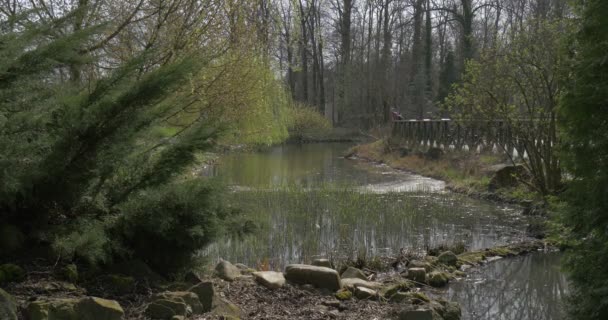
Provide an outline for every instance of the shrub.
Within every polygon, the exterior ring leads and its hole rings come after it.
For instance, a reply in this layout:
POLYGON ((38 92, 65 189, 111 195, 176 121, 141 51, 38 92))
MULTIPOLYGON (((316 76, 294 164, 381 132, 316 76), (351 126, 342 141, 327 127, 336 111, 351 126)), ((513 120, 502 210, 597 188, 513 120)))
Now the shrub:
POLYGON ((130 255, 134 258, 141 259, 156 271, 165 274, 173 274, 193 265, 195 253, 213 240, 219 234, 220 224, 228 215, 228 211, 221 206, 221 198, 215 185, 202 180, 195 180, 180 183, 175 183, 158 188, 146 190, 131 198, 120 207, 122 214, 112 230, 124 245, 131 250, 130 255))
POLYGON ((291 111, 291 121, 288 129, 289 133, 290 139, 301 141, 311 139, 318 139, 328 134, 331 130, 331 125, 328 119, 326 118, 315 109, 311 107, 300 104, 295 104, 291 111))

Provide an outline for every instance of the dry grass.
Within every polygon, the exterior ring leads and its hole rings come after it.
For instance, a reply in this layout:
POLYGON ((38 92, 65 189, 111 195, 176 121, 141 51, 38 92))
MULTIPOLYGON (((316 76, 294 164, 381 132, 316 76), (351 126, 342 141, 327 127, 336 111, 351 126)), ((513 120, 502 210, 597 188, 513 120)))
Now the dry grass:
POLYGON ((409 154, 402 157, 400 149, 386 140, 382 139, 371 143, 354 147, 350 153, 359 157, 372 161, 385 163, 394 168, 408 171, 446 181, 453 187, 458 188, 465 188, 470 190, 479 192, 486 191, 492 174, 491 166, 504 162, 505 159, 498 155, 492 154, 479 154, 468 152, 450 152, 443 154, 439 159, 435 160, 428 158, 421 152, 414 152, 410 151, 409 154))

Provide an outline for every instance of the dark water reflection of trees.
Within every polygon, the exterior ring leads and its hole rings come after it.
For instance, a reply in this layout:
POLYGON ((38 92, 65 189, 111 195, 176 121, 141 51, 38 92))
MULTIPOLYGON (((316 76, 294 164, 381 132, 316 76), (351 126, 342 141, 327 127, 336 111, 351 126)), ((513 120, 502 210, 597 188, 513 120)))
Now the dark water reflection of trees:
POLYGON ((510 320, 557 320, 562 319, 562 298, 567 292, 567 282, 564 274, 560 272, 559 265, 560 254, 556 253, 542 254, 539 253, 517 258, 505 259, 490 263, 471 274, 466 280, 451 283, 448 293, 449 299, 460 303, 463 310, 463 319, 474 320, 481 319, 510 320))

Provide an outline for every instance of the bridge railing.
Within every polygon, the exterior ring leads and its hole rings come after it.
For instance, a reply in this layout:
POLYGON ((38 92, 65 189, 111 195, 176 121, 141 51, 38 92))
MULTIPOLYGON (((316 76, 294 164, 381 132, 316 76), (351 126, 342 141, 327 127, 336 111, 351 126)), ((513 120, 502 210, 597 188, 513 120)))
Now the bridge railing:
MULTIPOLYGON (((507 121, 498 119, 492 120, 456 120, 445 118, 441 119, 409 119, 393 121, 392 136, 411 149, 437 148, 480 152, 486 150, 498 152, 507 151, 523 155, 525 151, 524 143, 529 142, 529 137, 521 137, 522 130, 515 130, 512 125, 516 123, 519 128, 533 125, 542 119, 511 119, 507 121)), ((544 143, 540 137, 535 143, 544 143)))

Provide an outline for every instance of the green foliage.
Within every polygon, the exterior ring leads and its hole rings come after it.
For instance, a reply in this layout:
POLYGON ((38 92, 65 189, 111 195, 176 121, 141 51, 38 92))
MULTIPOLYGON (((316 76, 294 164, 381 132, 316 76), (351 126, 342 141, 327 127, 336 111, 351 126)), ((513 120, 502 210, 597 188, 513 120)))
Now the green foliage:
MULTIPOLYGON (((521 158, 512 161, 521 161, 533 178, 528 184, 544 195, 553 193, 561 187, 561 169, 555 148, 559 143, 555 119, 557 103, 560 92, 559 80, 563 69, 559 48, 563 32, 570 26, 563 21, 532 20, 526 23, 525 30, 515 35, 514 40, 503 43, 482 53, 479 59, 468 61, 462 81, 445 100, 444 106, 462 125, 472 127, 481 132, 485 130, 495 130, 494 126, 480 125, 480 121, 504 120, 503 127, 508 127, 512 135, 518 138, 517 150, 521 158), (521 157, 525 151, 528 157, 521 157), (537 143, 541 139, 543 143, 537 143)), ((512 149, 506 154, 511 158, 512 149)))
POLYGON ((216 186, 202 180, 193 180, 168 185, 152 189, 148 189, 131 198, 119 207, 122 214, 114 226, 112 231, 130 251, 129 254, 148 263, 152 268, 165 274, 174 273, 185 267, 191 267, 196 251, 212 241, 218 235, 222 222, 229 213, 222 205, 216 186))
POLYGON ((608 13, 608 2, 600 0, 579 1, 575 9, 580 10, 581 18, 578 29, 569 43, 568 52, 571 56, 571 70, 564 82, 565 92, 561 99, 560 112, 564 144, 563 157, 566 167, 573 176, 564 198, 568 203, 561 220, 567 229, 571 230, 571 243, 575 246, 567 254, 565 265, 572 283, 571 300, 569 311, 572 319, 608 319, 608 238, 608 149, 608 77, 608 66, 606 62, 608 50, 608 23, 605 18, 608 13))
MULTIPOLYGON (((173 273, 190 263, 195 252, 214 240, 229 213, 222 206, 217 188, 192 176, 192 167, 200 153, 213 147, 226 126, 222 117, 225 105, 198 91, 199 79, 233 88, 239 86, 238 73, 228 73, 231 77, 223 78, 221 68, 209 61, 223 61, 222 57, 207 57, 197 52, 159 64, 155 50, 145 50, 114 69, 91 75, 86 84, 78 81, 82 77, 64 78, 65 73, 90 67, 95 58, 81 51, 100 30, 96 27, 69 34, 72 15, 50 25, 31 25, 22 30, 0 32, 0 113, 0 224, 9 221, 39 241, 51 242, 54 250, 64 259, 75 259, 93 264, 104 264, 133 257, 142 259, 164 274, 173 273), (197 102, 202 105, 194 118, 186 108, 197 102), (169 122, 177 114, 180 121, 169 122)), ((254 85, 233 93, 213 92, 228 101, 241 94, 257 104, 256 121, 267 122, 270 129, 284 102, 273 102, 275 91, 269 66, 245 60, 263 72, 254 85)), ((273 143, 286 137, 286 126, 278 126, 285 132, 263 136, 264 143, 273 143)), ((253 227, 232 218, 228 229, 237 232, 253 227)))
POLYGON ((73 223, 65 226, 49 230, 55 237, 52 243, 53 250, 58 256, 67 260, 77 259, 92 264, 97 264, 109 262, 112 256, 113 248, 117 243, 111 241, 106 232, 108 225, 108 221, 102 221, 95 219, 80 218, 73 223))
POLYGON ((329 120, 312 107, 307 106, 296 103, 290 110, 290 116, 289 133, 290 139, 302 141, 313 138, 318 138, 328 134, 331 130, 331 125, 329 120))

